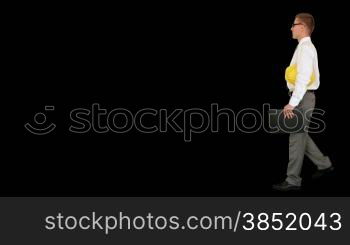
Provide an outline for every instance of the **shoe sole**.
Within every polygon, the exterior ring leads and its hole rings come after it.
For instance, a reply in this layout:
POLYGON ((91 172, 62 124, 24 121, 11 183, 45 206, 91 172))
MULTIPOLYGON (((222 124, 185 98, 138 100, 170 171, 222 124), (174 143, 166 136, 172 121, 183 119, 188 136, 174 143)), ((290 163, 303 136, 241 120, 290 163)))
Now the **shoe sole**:
POLYGON ((285 191, 283 192, 292 191, 297 191, 301 190, 301 187, 290 187, 286 189, 282 188, 275 188, 273 187, 274 190, 279 191, 285 191))

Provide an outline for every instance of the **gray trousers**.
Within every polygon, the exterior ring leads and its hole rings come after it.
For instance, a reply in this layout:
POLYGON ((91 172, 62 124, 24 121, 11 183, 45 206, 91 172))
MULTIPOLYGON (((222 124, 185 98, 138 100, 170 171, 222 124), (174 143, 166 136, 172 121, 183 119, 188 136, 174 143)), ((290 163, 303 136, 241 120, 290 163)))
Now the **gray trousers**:
MULTIPOLYGON (((287 176, 286 180, 289 184, 300 186, 302 180, 300 174, 302 168, 304 156, 305 155, 316 165, 319 170, 325 169, 331 166, 332 164, 330 160, 326 155, 325 157, 306 131, 301 133, 291 133, 289 137, 289 161, 287 171, 287 176)), ((298 110, 304 115, 305 122, 310 122, 315 105, 315 93, 307 92, 299 104, 296 108, 298 110)), ((308 123, 305 124, 308 125, 308 123)))

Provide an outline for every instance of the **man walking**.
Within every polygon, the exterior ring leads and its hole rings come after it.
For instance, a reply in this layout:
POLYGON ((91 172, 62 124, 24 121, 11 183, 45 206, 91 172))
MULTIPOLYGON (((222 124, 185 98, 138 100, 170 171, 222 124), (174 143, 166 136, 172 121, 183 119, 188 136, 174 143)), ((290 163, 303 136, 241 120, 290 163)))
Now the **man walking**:
MULTIPOLYGON (((320 84, 320 75, 318 65, 317 51, 311 40, 311 35, 314 29, 315 24, 313 16, 307 13, 301 13, 296 16, 291 29, 293 35, 293 39, 297 39, 299 43, 295 51, 289 67, 286 70, 285 76, 289 90, 290 99, 288 104, 284 108, 283 113, 286 118, 292 118, 294 115, 293 110, 298 110, 303 114, 305 122, 310 122, 313 110, 315 106, 315 90, 317 90, 320 84)), ((287 177, 283 183, 273 185, 273 189, 281 191, 300 190, 302 180, 300 174, 302 168, 304 156, 305 155, 319 168, 312 178, 318 178, 334 169, 329 158, 322 153, 310 137, 306 131, 299 133, 291 133, 289 137, 289 161, 287 171, 287 177)))

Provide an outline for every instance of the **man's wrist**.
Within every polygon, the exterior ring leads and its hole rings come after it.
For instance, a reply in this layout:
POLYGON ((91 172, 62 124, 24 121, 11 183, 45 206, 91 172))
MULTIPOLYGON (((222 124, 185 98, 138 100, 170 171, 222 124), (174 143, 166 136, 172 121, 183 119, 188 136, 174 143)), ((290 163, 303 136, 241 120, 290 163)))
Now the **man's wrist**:
POLYGON ((295 107, 299 104, 299 100, 292 96, 290 99, 289 104, 290 105, 294 107, 295 107))

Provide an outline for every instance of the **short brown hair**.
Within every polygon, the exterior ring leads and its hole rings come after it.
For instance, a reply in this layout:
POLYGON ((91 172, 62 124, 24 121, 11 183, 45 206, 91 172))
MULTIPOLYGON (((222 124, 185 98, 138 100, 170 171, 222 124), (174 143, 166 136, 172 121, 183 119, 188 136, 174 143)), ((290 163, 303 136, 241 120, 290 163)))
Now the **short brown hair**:
POLYGON ((311 35, 314 30, 315 26, 315 23, 314 18, 311 14, 307 13, 300 13, 298 14, 297 14, 295 18, 298 18, 300 21, 304 23, 309 30, 310 34, 311 35))

